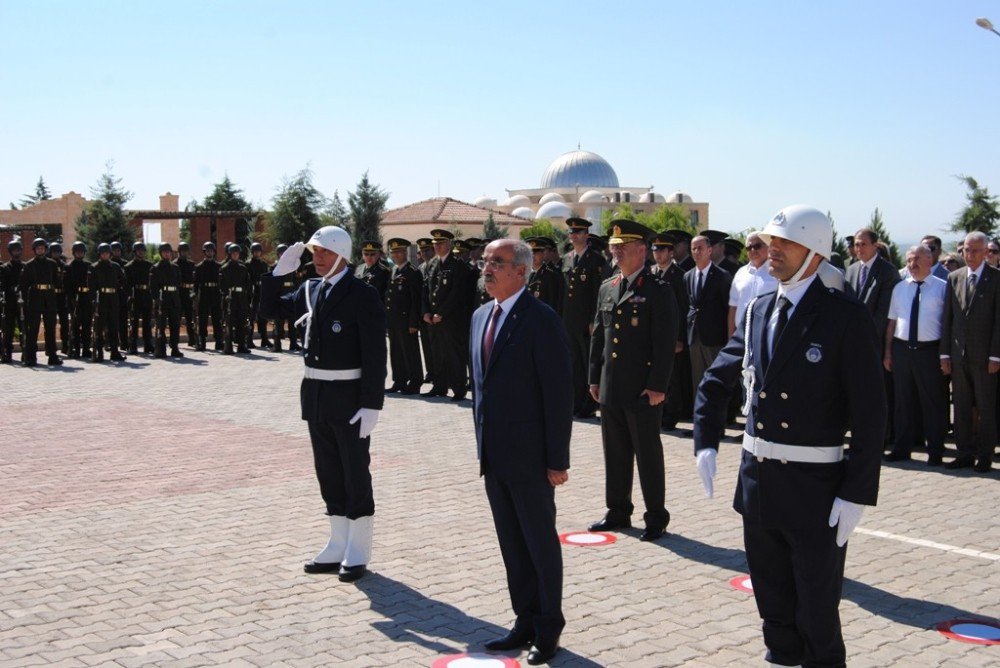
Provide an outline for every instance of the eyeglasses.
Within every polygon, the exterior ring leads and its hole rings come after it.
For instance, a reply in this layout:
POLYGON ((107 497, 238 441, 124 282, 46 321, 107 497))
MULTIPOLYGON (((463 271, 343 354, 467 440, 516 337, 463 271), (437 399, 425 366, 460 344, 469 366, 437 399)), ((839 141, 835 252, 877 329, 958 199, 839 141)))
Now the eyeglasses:
POLYGON ((1000 254, 1000 249, 989 249, 988 252, 989 254, 994 255, 1000 254))
POLYGON ((748 244, 747 249, 751 251, 755 251, 764 247, 765 247, 765 244, 761 242, 758 243, 748 244))
POLYGON ((484 270, 488 265, 491 270, 496 271, 504 266, 515 264, 511 261, 489 260, 490 261, 480 260, 475 263, 479 269, 484 270))

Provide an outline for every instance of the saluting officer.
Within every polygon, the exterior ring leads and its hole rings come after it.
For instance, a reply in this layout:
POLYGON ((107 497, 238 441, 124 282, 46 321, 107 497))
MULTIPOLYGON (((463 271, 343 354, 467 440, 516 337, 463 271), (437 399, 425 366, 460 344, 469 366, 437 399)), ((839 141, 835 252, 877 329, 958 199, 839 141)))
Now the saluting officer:
POLYGON ((824 285, 815 272, 832 250, 832 226, 827 216, 814 208, 794 204, 778 212, 758 235, 769 247, 770 272, 779 282, 778 290, 753 299, 743 322, 706 372, 697 390, 694 435, 698 469, 708 496, 712 497, 715 461, 730 393, 741 378, 747 391, 746 430, 734 505, 743 518, 745 550, 767 651, 766 661, 778 665, 845 666, 846 656, 838 610, 841 595, 847 540, 860 519, 864 506, 876 504, 887 411, 875 328, 864 306, 853 297, 824 285), (849 458, 844 451, 845 431, 851 431, 849 458))
POLYGON ((371 556, 373 516, 375 509, 369 465, 370 437, 383 405, 386 370, 385 310, 375 290, 355 277, 346 266, 352 252, 350 235, 340 227, 326 226, 316 231, 308 242, 316 270, 323 278, 309 280, 292 293, 281 295, 281 281, 298 267, 305 244, 298 242, 290 247, 276 264, 274 274, 262 277, 261 311, 267 318, 299 319, 305 326, 305 376, 300 390, 302 417, 308 423, 317 475, 332 530, 327 546, 303 567, 307 573, 338 572, 340 581, 353 581, 363 576, 371 556))
POLYGON ((422 299, 423 320, 430 325, 434 362, 434 379, 432 388, 422 396, 446 396, 449 388, 453 391, 452 401, 462 401, 467 393, 466 351, 462 344, 467 340, 471 306, 468 286, 470 271, 467 263, 451 253, 454 234, 442 229, 433 229, 431 233, 435 252, 423 290, 422 299))
POLYGON ((565 283, 559 270, 554 269, 545 259, 548 251, 555 248, 555 241, 545 237, 534 237, 525 240, 532 250, 532 267, 527 278, 527 290, 535 297, 547 304, 558 314, 562 313, 563 300, 565 291, 565 283))
POLYGON ((419 325, 421 321, 421 304, 422 278, 420 273, 408 260, 409 241, 399 238, 392 238, 387 243, 394 265, 392 269, 385 299, 385 304, 393 385, 386 391, 411 395, 419 393, 423 377, 418 338, 419 325))
POLYGON ((646 508, 644 515, 645 529, 639 538, 644 541, 656 540, 663 535, 671 517, 665 507, 664 459, 660 431, 663 407, 673 363, 673 351, 668 342, 676 340, 679 321, 676 301, 669 286, 653 275, 646 266, 647 240, 653 236, 653 231, 633 220, 612 220, 611 251, 621 273, 602 283, 599 290, 590 359, 590 394, 601 406, 601 426, 606 476, 606 516, 589 527, 593 531, 618 530, 631 527, 633 467, 637 465, 640 484, 646 508))
POLYGON ((12 362, 13 342, 15 327, 21 334, 22 343, 24 335, 24 327, 17 289, 24 264, 21 260, 23 249, 21 241, 12 240, 8 243, 7 249, 11 259, 3 265, 3 278, 4 308, 2 344, 4 348, 0 352, 0 362, 7 363, 12 362))
POLYGON ((154 353, 153 337, 151 332, 152 302, 149 286, 149 277, 153 264, 145 258, 146 248, 144 242, 138 241, 133 243, 132 250, 133 258, 123 266, 128 284, 130 311, 130 335, 128 341, 128 352, 134 354, 138 353, 138 340, 140 324, 142 329, 143 351, 146 355, 154 353))
POLYGON ((119 339, 121 314, 119 297, 124 291, 126 281, 123 269, 111 260, 112 249, 108 243, 101 243, 98 247, 98 261, 94 263, 90 275, 90 291, 95 301, 94 308, 94 346, 91 361, 104 361, 104 346, 109 346, 111 361, 123 361, 127 358, 119 352, 119 339))
POLYGON ((228 335, 225 343, 224 354, 233 354, 233 342, 237 344, 236 352, 240 354, 249 354, 247 343, 247 327, 249 311, 249 299, 252 288, 251 278, 247 267, 240 261, 241 249, 237 243, 231 243, 228 247, 227 254, 230 260, 220 268, 219 285, 228 305, 225 315, 228 335))
POLYGON ((188 347, 204 350, 200 343, 197 332, 198 328, 196 320, 194 305, 195 263, 189 258, 190 252, 190 246, 186 241, 178 244, 177 256, 175 263, 179 269, 181 278, 181 289, 179 297, 182 318, 183 318, 188 338, 188 347))
MULTIPOLYGON (((296 351, 300 350, 297 340, 297 329, 292 320, 279 319, 275 321, 275 328, 273 346, 273 352, 282 352, 282 340, 285 336, 285 330, 287 325, 289 342, 289 351, 296 351)), ((281 296, 295 291, 299 283, 296 271, 282 277, 280 288, 281 296)), ((279 244, 276 248, 276 255, 279 260, 288 248, 287 244, 279 244)), ((272 273, 277 264, 276 263, 269 268, 272 273)))
POLYGON ((71 337, 70 357, 75 359, 81 357, 88 358, 92 355, 91 340, 93 317, 93 299, 90 289, 90 278, 91 264, 84 259, 87 251, 86 243, 77 240, 71 248, 73 259, 68 266, 64 278, 64 289, 68 297, 68 306, 71 316, 72 330, 71 337))
POLYGON ((166 329, 169 325, 170 356, 177 358, 185 357, 179 349, 180 322, 181 308, 180 300, 181 284, 181 276, 179 267, 172 263, 173 251, 170 243, 161 243, 158 248, 160 259, 153 267, 150 273, 150 293, 156 305, 156 321, 157 336, 155 356, 159 358, 166 358, 166 329))
POLYGON ((259 317, 260 283, 261 277, 271 269, 262 258, 263 246, 259 243, 255 242, 251 244, 251 258, 246 265, 250 274, 253 287, 250 309, 250 323, 247 346, 253 349, 253 330, 255 322, 261 338, 260 343, 262 348, 271 348, 274 344, 269 340, 267 329, 269 323, 266 319, 259 317))
POLYGON ((224 349, 222 322, 221 298, 219 285, 220 277, 220 264, 215 260, 216 246, 212 241, 205 241, 202 246, 203 260, 195 266, 194 277, 194 292, 197 303, 197 308, 199 324, 199 351, 205 351, 207 346, 209 317, 211 320, 214 343, 214 349, 220 351, 224 349))
POLYGON ((70 352, 70 345, 71 333, 69 313, 65 282, 67 263, 62 251, 62 243, 56 242, 49 244, 47 256, 56 263, 59 275, 55 290, 56 311, 59 328, 59 337, 61 353, 68 356, 70 352))
POLYGON ((37 342, 40 324, 44 324, 45 351, 50 365, 62 365, 62 361, 57 354, 55 329, 56 317, 56 307, 55 288, 61 286, 61 272, 56 262, 46 256, 48 243, 43 239, 37 237, 32 243, 33 258, 25 263, 18 282, 18 290, 24 306, 24 347, 22 351, 22 363, 29 368, 37 364, 37 342))
POLYGON ((385 301, 387 287, 389 279, 389 271, 381 262, 381 246, 379 242, 374 240, 362 241, 362 264, 357 267, 355 271, 356 277, 375 288, 383 302, 385 301))
POLYGON ((597 306, 597 296, 607 264, 602 254, 588 246, 588 233, 591 225, 590 221, 580 218, 570 218, 566 221, 573 249, 563 257, 562 270, 566 286, 562 315, 570 342, 573 365, 574 399, 574 416, 581 418, 594 417, 596 404, 590 395, 588 385, 588 374, 590 351, 590 340, 594 330, 594 318, 597 306))

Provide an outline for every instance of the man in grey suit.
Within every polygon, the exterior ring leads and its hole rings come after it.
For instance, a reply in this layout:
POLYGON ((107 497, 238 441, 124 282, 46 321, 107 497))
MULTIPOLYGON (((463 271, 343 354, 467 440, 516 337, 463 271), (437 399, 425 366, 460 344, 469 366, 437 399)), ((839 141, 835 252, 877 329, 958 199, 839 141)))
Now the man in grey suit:
POLYGON ((989 266, 985 261, 988 238, 982 231, 966 235, 963 252, 967 266, 949 273, 942 329, 940 356, 942 372, 952 376, 956 443, 959 453, 955 460, 947 464, 945 468, 958 469, 972 466, 978 472, 989 472, 997 436, 996 413, 997 373, 1000 369, 1000 271, 989 266), (973 412, 973 405, 978 409, 978 416, 973 412))
MULTIPOLYGON (((879 352, 881 360, 885 352, 885 335, 888 323, 888 316, 893 289, 901 279, 897 269, 889 262, 879 256, 877 245, 878 238, 875 232, 867 227, 855 232, 853 246, 858 259, 847 268, 845 278, 847 291, 857 297, 866 307, 873 319, 880 346, 879 352)), ((884 382, 889 414, 886 443, 891 443, 893 438, 894 392, 892 373, 884 370, 884 382)))
POLYGON ((567 482, 573 407, 573 388, 569 340, 559 315, 525 289, 533 254, 527 244, 520 240, 500 239, 489 244, 480 262, 485 288, 494 299, 479 307, 472 316, 469 351, 473 382, 473 412, 480 465, 506 571, 509 592, 516 620, 509 634, 486 643, 486 650, 503 651, 533 644, 526 661, 530 665, 546 664, 559 650, 558 640, 566 621, 561 610, 562 588, 562 553, 556 527, 555 487, 567 482))

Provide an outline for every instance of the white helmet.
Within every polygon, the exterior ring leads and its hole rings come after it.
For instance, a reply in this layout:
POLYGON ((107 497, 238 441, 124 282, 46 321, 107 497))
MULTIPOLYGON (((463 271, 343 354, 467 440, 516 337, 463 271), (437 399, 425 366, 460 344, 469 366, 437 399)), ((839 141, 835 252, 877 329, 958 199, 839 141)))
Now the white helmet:
POLYGON ((803 205, 792 205, 782 209, 767 223, 758 235, 769 245, 773 235, 797 243, 829 260, 832 250, 832 225, 826 215, 817 209, 803 205))
POLYGON ((346 261, 349 261, 352 253, 352 245, 350 236, 348 232, 342 228, 337 226, 324 226, 316 231, 305 245, 311 251, 317 246, 334 252, 346 261))

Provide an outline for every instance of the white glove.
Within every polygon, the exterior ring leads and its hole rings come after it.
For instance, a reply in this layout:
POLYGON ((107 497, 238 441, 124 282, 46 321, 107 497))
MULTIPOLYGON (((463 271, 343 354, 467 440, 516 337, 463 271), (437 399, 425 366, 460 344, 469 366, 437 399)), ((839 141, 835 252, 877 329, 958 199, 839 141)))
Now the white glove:
POLYGON ((301 257, 305 247, 304 242, 296 242, 289 247, 281 256, 278 260, 272 272, 272 276, 282 276, 293 272, 298 269, 301 257))
POLYGON ((829 527, 837 526, 836 544, 841 547, 845 545, 850 535, 859 523, 865 506, 847 501, 838 497, 834 500, 829 520, 829 527))
POLYGON ((359 433, 359 437, 363 439, 369 436, 375 428, 379 418, 379 411, 375 409, 361 408, 352 418, 348 424, 356 424, 360 419, 359 433))
POLYGON ((717 452, 714 448, 705 448, 698 451, 696 462, 698 472, 701 478, 705 493, 707 498, 713 498, 714 494, 714 484, 713 480, 717 470, 716 466, 717 452))

